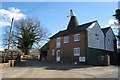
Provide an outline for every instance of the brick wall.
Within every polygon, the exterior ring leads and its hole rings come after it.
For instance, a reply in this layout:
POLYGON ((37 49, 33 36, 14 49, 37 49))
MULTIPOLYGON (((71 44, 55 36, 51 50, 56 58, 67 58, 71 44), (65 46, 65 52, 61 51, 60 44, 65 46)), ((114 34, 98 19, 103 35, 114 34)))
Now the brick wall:
MULTIPOLYGON (((76 34, 80 34, 80 41, 76 42, 74 42, 74 36, 75 34, 68 35, 67 36, 69 36, 69 42, 68 43, 64 43, 64 38, 65 36, 59 38, 61 38, 61 46, 59 50, 60 50, 60 60, 66 62, 72 62, 72 63, 76 61, 79 62, 79 57, 86 57, 87 55, 86 56, 87 52, 87 38, 86 40, 87 36, 86 38, 87 34, 86 36, 87 32, 86 34, 87 31, 81 31, 83 32, 76 33, 76 34), (80 47, 80 56, 74 56, 74 48, 76 47, 80 47)), ((54 61, 55 63, 56 59, 56 51, 57 51, 56 44, 56 39, 58 38, 53 38, 55 39, 51 39, 50 42, 50 48, 48 52, 47 60, 50 61, 54 61), (54 56, 50 53, 52 53, 52 49, 54 49, 55 51, 55 55, 54 56)))

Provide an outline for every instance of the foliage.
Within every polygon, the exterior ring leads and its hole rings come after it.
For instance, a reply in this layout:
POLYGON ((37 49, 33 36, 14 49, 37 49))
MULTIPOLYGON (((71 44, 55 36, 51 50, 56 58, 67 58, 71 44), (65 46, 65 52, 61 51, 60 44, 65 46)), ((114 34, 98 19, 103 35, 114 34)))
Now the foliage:
POLYGON ((119 25, 118 30, 118 37, 117 35, 118 39, 118 45, 120 48, 120 9, 118 9, 115 11, 116 13, 117 14, 113 15, 118 21, 119 24, 118 27, 119 25))
MULTIPOLYGON (((12 33, 11 46, 14 46, 14 48, 18 48, 19 49, 23 52, 25 53, 25 55, 29 54, 31 49, 34 48, 35 48, 39 49, 40 47, 40 42, 44 40, 47 40, 48 36, 48 32, 47 29, 41 26, 40 21, 30 18, 25 18, 27 19, 21 19, 17 21, 14 21, 13 31, 12 33)), ((7 42, 7 44, 3 44, 7 46, 8 46, 8 38, 9 38, 7 34, 9 34, 9 31, 7 31, 4 41, 7 42)))
POLYGON ((120 25, 120 9, 118 9, 115 11, 116 13, 117 14, 113 15, 118 21, 120 25))

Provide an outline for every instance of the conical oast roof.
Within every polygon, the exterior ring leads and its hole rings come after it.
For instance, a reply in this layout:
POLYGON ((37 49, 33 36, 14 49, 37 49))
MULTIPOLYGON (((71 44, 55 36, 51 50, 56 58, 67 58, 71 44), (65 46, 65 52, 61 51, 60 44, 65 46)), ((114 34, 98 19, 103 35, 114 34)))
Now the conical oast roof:
POLYGON ((67 29, 69 29, 73 27, 75 27, 79 25, 75 14, 72 10, 70 10, 71 18, 69 23, 67 29))

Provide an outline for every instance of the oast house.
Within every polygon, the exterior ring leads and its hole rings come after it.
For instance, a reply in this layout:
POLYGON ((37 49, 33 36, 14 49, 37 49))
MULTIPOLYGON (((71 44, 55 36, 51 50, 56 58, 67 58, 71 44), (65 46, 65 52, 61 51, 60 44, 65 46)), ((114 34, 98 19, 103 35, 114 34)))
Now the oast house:
MULTIPOLYGON (((105 59, 105 55, 110 55, 110 58, 114 59, 111 56, 115 54, 116 48, 116 39, 114 34, 111 28, 109 27, 101 29, 100 25, 99 25, 98 21, 94 21, 79 25, 79 24, 76 17, 75 13, 71 10, 70 11, 71 17, 68 25, 66 30, 60 31, 51 37, 49 43, 45 44, 48 46, 43 46, 41 49, 41 56, 45 57, 46 55, 46 59, 47 61, 56 62, 64 62, 76 63, 83 63, 92 64, 96 63, 96 64, 100 62, 100 60, 105 59), (45 48, 46 47, 48 48, 45 48)), ((109 58, 107 58, 107 61, 109 61, 109 58)), ((103 62, 105 62, 104 60, 103 62)))

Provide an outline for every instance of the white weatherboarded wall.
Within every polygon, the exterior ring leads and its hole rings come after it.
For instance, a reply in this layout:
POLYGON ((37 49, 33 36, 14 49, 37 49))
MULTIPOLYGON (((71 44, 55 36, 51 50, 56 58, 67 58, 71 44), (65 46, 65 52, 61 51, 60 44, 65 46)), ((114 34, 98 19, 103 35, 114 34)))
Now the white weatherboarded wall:
POLYGON ((101 29, 98 23, 99 22, 94 22, 93 24, 89 26, 87 30, 88 32, 88 47, 92 48, 101 49, 105 49, 104 46, 104 34, 101 29), (96 35, 97 35, 97 36, 96 37, 96 35))
POLYGON ((105 46, 106 50, 110 51, 114 51, 114 43, 115 37, 113 33, 111 28, 106 32, 105 36, 106 34, 105 41, 105 46))

